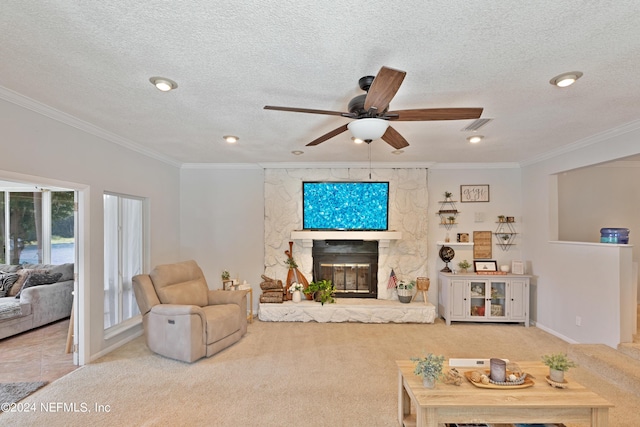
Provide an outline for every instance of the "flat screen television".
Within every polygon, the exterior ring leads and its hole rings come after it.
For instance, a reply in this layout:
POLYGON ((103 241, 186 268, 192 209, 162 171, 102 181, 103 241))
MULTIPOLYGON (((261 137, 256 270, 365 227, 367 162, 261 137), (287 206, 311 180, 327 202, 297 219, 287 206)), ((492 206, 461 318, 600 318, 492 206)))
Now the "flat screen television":
POLYGON ((389 190, 389 182, 354 182, 336 181, 334 182, 303 182, 303 230, 342 230, 375 231, 388 230, 389 190))

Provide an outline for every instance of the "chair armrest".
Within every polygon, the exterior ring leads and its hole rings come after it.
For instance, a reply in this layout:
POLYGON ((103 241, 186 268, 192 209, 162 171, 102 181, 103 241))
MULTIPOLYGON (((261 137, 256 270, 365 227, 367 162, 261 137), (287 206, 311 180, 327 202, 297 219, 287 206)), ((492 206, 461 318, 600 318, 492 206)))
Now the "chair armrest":
POLYGON ((188 315, 195 314, 199 315, 204 318, 204 314, 200 306, 192 305, 165 304, 159 304, 151 307, 151 313, 167 316, 188 315))
POLYGON ((247 290, 228 291, 222 290, 209 290, 208 299, 209 305, 226 304, 233 304, 242 305, 244 300, 244 304, 246 308, 246 296, 248 292, 247 290))

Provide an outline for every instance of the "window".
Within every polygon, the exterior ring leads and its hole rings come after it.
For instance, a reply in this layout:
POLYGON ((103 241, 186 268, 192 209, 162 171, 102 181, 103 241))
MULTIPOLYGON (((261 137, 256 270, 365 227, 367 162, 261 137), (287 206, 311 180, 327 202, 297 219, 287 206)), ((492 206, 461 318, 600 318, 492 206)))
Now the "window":
POLYGON ((74 210, 75 203, 74 198, 76 194, 72 191, 55 191, 44 189, 36 191, 0 191, 0 243, 3 249, 0 259, 1 263, 12 264, 52 264, 73 263, 75 259, 74 210))
POLYGON ((127 196, 111 194, 104 194, 104 330, 112 328, 139 314, 132 287, 132 277, 142 273, 144 256, 144 224, 143 219, 144 203, 142 199, 127 196))

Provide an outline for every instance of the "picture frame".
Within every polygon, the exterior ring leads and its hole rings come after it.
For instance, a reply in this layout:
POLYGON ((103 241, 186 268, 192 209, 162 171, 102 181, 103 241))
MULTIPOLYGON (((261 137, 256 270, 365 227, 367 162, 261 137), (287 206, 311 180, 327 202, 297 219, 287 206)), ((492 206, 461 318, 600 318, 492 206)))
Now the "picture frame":
POLYGON ((457 242, 462 243, 469 243, 470 238, 469 237, 469 233, 457 233, 457 242))
POLYGON ((497 272, 497 261, 493 260, 474 260, 474 268, 475 272, 497 272))
POLYGON ((490 186, 486 184, 481 185, 460 185, 460 199, 461 203, 480 202, 490 202, 490 186))
POLYGON ((492 259, 492 231, 473 231, 473 259, 492 259))
POLYGON ((512 261, 511 269, 511 273, 514 274, 520 274, 520 275, 524 274, 524 265, 523 261, 519 261, 513 260, 515 261, 512 261))

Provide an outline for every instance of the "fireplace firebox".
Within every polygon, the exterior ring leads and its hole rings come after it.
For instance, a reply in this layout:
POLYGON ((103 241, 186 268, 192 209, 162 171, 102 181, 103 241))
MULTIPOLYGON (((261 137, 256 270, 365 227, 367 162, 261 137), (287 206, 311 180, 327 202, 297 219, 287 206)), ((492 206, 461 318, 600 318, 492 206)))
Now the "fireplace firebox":
POLYGON ((368 298, 377 298, 378 241, 348 240, 314 240, 312 249, 313 265, 313 280, 331 280, 336 289, 336 296, 341 297, 368 298))

